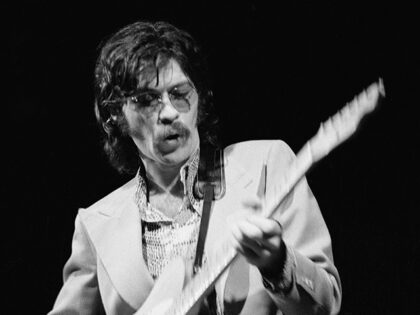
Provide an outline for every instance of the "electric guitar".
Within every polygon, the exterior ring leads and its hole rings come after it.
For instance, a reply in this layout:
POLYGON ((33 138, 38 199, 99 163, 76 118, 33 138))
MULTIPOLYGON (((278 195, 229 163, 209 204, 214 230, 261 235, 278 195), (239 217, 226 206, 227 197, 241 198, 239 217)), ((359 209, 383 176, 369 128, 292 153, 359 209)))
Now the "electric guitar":
MULTIPOLYGON (((185 278, 186 266, 181 258, 175 260, 166 268, 157 281, 145 302, 135 315, 173 315, 177 314, 182 315, 186 314, 190 315, 197 314, 202 301, 222 274, 239 255, 226 239, 214 256, 203 263, 202 267, 190 281, 185 284, 185 278)), ((356 130, 363 117, 375 109, 380 99, 385 96, 383 81, 379 79, 356 97, 336 114, 321 125, 316 135, 307 142, 299 152, 283 177, 281 186, 282 188, 276 200, 267 201, 263 215, 267 217, 271 217, 284 199, 293 188, 311 167, 316 162, 326 156, 330 151, 349 138, 356 130)))

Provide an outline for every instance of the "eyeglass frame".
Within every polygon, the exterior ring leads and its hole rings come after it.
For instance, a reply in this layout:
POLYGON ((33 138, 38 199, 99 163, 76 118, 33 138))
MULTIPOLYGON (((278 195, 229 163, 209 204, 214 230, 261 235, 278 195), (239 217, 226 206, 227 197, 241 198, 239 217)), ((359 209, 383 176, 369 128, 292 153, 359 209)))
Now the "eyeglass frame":
POLYGON ((125 97, 124 100, 129 100, 133 103, 138 105, 139 108, 146 109, 150 108, 155 112, 158 106, 164 104, 164 93, 168 93, 168 98, 172 106, 179 112, 188 112, 191 107, 190 99, 193 92, 196 92, 198 97, 198 91, 191 82, 187 81, 188 82, 181 82, 173 86, 167 91, 159 92, 148 88, 144 89, 125 97), (189 90, 185 92, 178 92, 178 96, 174 91, 184 86, 188 86, 189 90), (142 96, 152 96, 154 99, 142 101, 138 99, 142 96), (185 108, 177 106, 177 100, 184 101, 186 106, 185 108), (156 102, 155 105, 151 103, 156 102))

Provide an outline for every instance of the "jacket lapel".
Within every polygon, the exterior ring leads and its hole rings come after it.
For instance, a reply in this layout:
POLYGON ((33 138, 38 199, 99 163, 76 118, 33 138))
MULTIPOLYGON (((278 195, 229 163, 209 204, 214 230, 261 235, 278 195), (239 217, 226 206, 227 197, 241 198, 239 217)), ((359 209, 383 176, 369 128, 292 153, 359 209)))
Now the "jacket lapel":
MULTIPOLYGON (((84 219, 87 229, 97 251, 97 253, 104 266, 113 285, 121 297, 134 309, 138 309, 147 297, 154 283, 152 278, 144 262, 142 253, 141 232, 141 227, 139 213, 137 206, 134 201, 133 194, 127 193, 123 202, 119 202, 119 209, 116 211, 106 211, 110 207, 103 206, 100 208, 105 209, 104 213, 95 212, 91 215, 87 215, 84 219), (111 213, 111 216, 104 215, 111 213)), ((115 202, 111 201, 110 203, 116 207, 115 202)))

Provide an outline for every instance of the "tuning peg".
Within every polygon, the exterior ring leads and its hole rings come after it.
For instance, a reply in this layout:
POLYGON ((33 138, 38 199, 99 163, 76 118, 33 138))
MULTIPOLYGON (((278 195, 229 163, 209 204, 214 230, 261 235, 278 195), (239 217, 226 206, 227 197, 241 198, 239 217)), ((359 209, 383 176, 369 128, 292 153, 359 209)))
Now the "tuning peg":
POLYGON ((385 89, 384 85, 383 80, 382 78, 379 78, 378 83, 377 82, 379 94, 383 97, 385 97, 386 96, 385 89))

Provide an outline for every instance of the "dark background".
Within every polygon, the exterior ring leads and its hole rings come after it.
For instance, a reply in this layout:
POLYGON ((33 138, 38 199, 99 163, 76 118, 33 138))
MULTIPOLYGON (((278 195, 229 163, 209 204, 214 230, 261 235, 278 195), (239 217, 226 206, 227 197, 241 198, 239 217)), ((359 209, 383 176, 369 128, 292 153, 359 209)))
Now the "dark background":
POLYGON ((93 112, 93 69, 99 43, 106 36, 136 19, 166 20, 192 33, 202 45, 208 56, 216 106, 222 122, 221 140, 226 144, 251 139, 284 139, 296 152, 316 131, 320 122, 333 114, 363 89, 380 77, 384 80, 387 96, 381 107, 365 121, 357 135, 331 153, 308 174, 308 180, 317 198, 333 239, 334 257, 343 282, 342 314, 408 314, 417 309, 420 289, 416 256, 420 250, 416 218, 419 181, 416 170, 419 157, 419 119, 415 110, 418 105, 418 54, 414 51, 418 37, 415 9, 403 5, 345 4, 337 5, 335 1, 302 3, 298 5, 268 5, 246 0, 237 5, 202 1, 147 4, 138 1, 134 4, 102 3, 81 5, 40 1, 31 4, 1 5, 2 23, 2 112, 1 155, 3 159, 1 184, 2 238, 1 281, 6 299, 1 309, 14 314, 44 314, 50 309, 61 285, 61 270, 69 255, 75 215, 79 207, 86 207, 126 181, 109 167, 102 153, 93 112))

